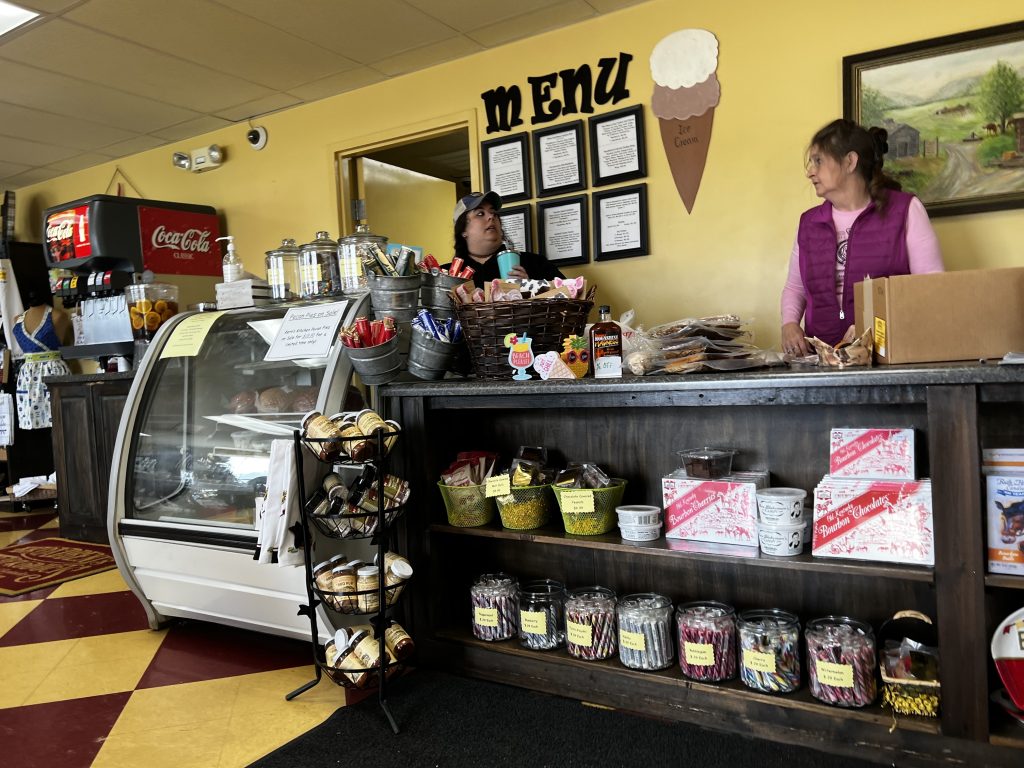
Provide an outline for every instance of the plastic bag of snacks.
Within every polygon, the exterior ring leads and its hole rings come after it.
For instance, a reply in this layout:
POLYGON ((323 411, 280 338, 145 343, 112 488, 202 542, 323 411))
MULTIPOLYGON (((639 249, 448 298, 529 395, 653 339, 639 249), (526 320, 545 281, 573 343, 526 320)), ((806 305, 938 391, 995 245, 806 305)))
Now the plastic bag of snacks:
POLYGON ((597 535, 606 533, 614 528, 616 523, 616 508, 621 502, 626 483, 624 479, 611 477, 598 466, 591 463, 570 463, 566 469, 557 476, 552 487, 558 502, 566 533, 578 535, 597 535))
POLYGON ((685 373, 703 370, 738 370, 748 368, 762 367, 775 361, 751 342, 752 333, 744 326, 748 323, 734 314, 711 317, 682 319, 654 327, 648 331, 635 333, 639 338, 635 339, 625 357, 626 366, 636 375, 656 373, 685 373))
POLYGON ((472 527, 485 525, 493 519, 495 507, 493 499, 486 496, 486 482, 493 472, 497 458, 497 454, 481 451, 467 451, 458 453, 455 461, 441 474, 441 479, 438 485, 444 501, 448 520, 450 525, 461 527, 472 527))

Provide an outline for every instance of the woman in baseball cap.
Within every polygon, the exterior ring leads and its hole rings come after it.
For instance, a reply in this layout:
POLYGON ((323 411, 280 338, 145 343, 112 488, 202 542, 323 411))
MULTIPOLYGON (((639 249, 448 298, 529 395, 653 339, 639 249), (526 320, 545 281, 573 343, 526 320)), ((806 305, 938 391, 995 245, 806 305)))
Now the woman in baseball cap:
MULTIPOLYGON (((515 250, 514 245, 505 238, 499 214, 502 202, 500 196, 492 190, 485 193, 474 192, 461 198, 457 203, 453 212, 454 228, 454 255, 474 270, 473 280, 478 287, 483 287, 486 282, 500 278, 496 255, 503 250, 515 250)), ((541 255, 519 250, 520 264, 509 270, 508 277, 522 279, 551 279, 565 276, 541 255)))

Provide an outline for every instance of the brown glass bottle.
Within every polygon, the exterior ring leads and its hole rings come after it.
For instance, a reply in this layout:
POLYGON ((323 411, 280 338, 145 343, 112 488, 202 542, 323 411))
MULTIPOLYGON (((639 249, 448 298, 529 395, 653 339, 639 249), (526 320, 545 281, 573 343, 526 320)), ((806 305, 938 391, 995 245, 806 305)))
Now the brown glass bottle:
POLYGON ((609 305, 601 305, 600 310, 600 320, 591 327, 590 336, 591 356, 595 378, 619 378, 622 374, 622 335, 620 326, 615 322, 611 320, 609 305))

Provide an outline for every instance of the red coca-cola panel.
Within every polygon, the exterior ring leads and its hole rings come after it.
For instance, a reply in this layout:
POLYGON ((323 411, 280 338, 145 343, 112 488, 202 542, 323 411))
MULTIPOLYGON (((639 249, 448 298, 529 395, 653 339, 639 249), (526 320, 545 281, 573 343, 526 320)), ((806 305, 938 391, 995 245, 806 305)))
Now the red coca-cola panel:
POLYGON ((83 205, 49 214, 46 218, 45 225, 46 247, 52 264, 53 263, 92 256, 92 242, 90 237, 89 206, 83 205))
POLYGON ((216 241, 220 234, 217 215, 167 208, 140 206, 138 210, 140 241, 144 268, 158 274, 176 274, 217 276, 221 274, 221 263, 220 250, 216 241))

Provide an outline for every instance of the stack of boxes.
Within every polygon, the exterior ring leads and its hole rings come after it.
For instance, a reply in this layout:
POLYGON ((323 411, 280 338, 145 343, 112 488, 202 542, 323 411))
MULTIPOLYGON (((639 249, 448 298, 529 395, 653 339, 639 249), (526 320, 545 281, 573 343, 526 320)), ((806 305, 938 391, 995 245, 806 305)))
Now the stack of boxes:
POLYGON ((988 571, 994 573, 1024 575, 1024 449, 987 449, 982 452, 983 465, 982 470, 986 476, 987 496, 986 506, 988 553, 988 571))
POLYGON ((716 479, 702 479, 688 476, 682 468, 662 479, 665 533, 666 538, 736 545, 756 548, 758 544, 756 491, 768 485, 768 471, 736 471, 716 479))

